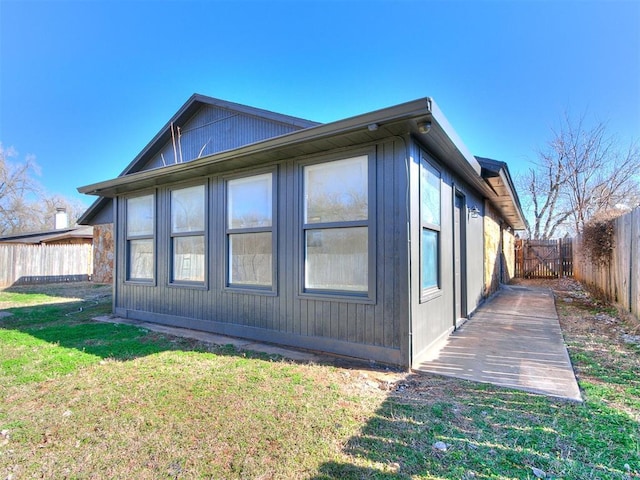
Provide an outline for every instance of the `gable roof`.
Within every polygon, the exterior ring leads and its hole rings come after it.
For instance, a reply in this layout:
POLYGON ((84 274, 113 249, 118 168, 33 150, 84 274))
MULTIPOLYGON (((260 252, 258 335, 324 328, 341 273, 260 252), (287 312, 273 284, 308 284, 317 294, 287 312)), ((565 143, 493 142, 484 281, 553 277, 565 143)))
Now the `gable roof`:
MULTIPOLYGON (((485 177, 479 160, 470 153, 431 97, 426 97, 409 102, 325 124, 316 123, 296 131, 229 150, 219 152, 187 162, 136 172, 129 168, 117 178, 77 188, 81 193, 99 195, 104 202, 119 194, 220 172, 226 169, 257 165, 280 159, 316 153, 378 140, 391 136, 412 135, 443 163, 453 170, 494 204, 514 229, 525 228, 524 218, 505 163, 485 160, 485 177), (429 121, 430 127, 426 135, 418 125, 429 121), (494 179, 495 175, 502 181, 504 189, 494 179)), ((87 222, 90 216, 87 211, 80 220, 87 222)), ((157 137, 149 145, 157 141, 157 137)))
POLYGON ((492 191, 480 177, 481 168, 474 156, 470 154, 433 100, 428 97, 325 124, 321 124, 240 147, 206 156, 184 163, 169 165, 161 168, 129 173, 110 180, 78 188, 81 193, 112 197, 125 192, 161 185, 221 171, 225 169, 256 165, 274 160, 321 152, 379 140, 390 136, 412 134, 420 139, 434 155, 486 195, 493 195, 492 191), (421 134, 418 124, 427 121, 431 123, 429 134, 421 134))
MULTIPOLYGON (((136 157, 131 161, 119 175, 119 178, 142 170, 149 160, 159 153, 164 145, 172 139, 172 125, 182 125, 195 115, 203 106, 211 106, 289 126, 294 130, 304 129, 319 125, 319 123, 304 119, 223 100, 195 93, 185 103, 150 141, 136 157)), ((82 215, 78 220, 78 224, 88 224, 101 214, 102 210, 111 206, 107 198, 101 197, 94 202, 82 215)))

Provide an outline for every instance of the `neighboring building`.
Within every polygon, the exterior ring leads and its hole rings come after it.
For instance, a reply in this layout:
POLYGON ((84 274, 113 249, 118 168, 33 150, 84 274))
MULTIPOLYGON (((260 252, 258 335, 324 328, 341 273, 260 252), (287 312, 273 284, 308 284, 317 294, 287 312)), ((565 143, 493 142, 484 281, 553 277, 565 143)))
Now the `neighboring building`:
POLYGON ((115 223, 114 313, 120 316, 351 356, 406 367, 416 365, 512 273, 513 253, 504 247, 512 241, 513 230, 525 228, 524 218, 505 163, 472 157, 430 97, 331 123, 320 124, 194 94, 118 178, 79 188, 81 192, 100 196, 79 221, 91 225, 115 223))
POLYGON ((93 227, 89 226, 81 226, 52 230, 18 234, 0 237, 0 243, 29 244, 48 244, 52 245, 57 244, 87 244, 91 245, 93 240, 93 227))
POLYGON ((29 244, 33 245, 38 244, 62 245, 71 244, 86 244, 91 245, 93 241, 93 227, 89 226, 79 226, 69 227, 68 214, 64 208, 57 208, 53 220, 53 229, 41 231, 15 234, 0 237, 0 243, 25 244, 29 244))

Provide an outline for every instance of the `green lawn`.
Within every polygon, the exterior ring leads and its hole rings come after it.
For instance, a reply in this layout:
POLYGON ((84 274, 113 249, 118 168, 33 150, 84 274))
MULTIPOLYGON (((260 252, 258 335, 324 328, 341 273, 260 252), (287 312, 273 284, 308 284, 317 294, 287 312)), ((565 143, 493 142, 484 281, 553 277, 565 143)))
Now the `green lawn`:
MULTIPOLYGON (((0 478, 239 478, 359 478, 526 479, 546 474, 548 478, 585 479, 640 479, 640 348, 624 341, 594 320, 593 303, 559 302, 565 334, 586 400, 584 404, 568 403, 526 393, 432 376, 289 362, 279 358, 157 334, 134 326, 94 322, 90 318, 110 312, 110 297, 103 295, 88 302, 74 302, 50 292, 47 299, 37 290, 20 292, 22 305, 7 309, 14 315, 0 318, 0 478), (446 443, 446 451, 433 448, 436 441, 446 443)), ((620 320, 615 326, 620 332, 631 327, 620 320)), ((6 296, 16 293, 0 292, 0 302, 9 301, 6 296)))

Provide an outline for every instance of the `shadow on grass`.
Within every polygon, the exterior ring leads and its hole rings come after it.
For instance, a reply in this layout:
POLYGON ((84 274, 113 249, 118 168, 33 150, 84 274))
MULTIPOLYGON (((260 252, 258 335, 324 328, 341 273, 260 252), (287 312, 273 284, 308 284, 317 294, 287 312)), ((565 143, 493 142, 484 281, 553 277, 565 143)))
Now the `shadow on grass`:
MULTIPOLYGON (((103 292, 94 295, 92 287, 81 287, 86 300, 75 302, 42 303, 42 287, 13 287, 3 292, 22 293, 36 292, 41 303, 32 305, 4 309, 0 318, 0 345, 4 341, 15 346, 24 345, 25 363, 29 356, 33 356, 38 347, 42 348, 56 346, 70 350, 65 357, 73 357, 79 354, 105 359, 124 361, 162 352, 174 350, 211 352, 229 355, 258 356, 262 355, 237 351, 232 345, 216 345, 196 340, 159 333, 134 325, 97 322, 93 318, 111 313, 111 295, 103 292)), ((66 285, 61 288, 54 286, 47 287, 52 300, 59 297, 75 298, 79 295, 66 285)), ((48 355, 52 354, 49 348, 48 355)), ((91 363, 86 359, 85 363, 91 363)))
MULTIPOLYGON (((535 478, 534 468, 556 478, 627 478, 640 472, 640 424, 629 415, 608 406, 603 401, 589 400, 582 405, 551 400, 541 396, 457 380, 412 373, 393 387, 377 411, 363 422, 362 428, 344 444, 342 451, 346 460, 334 459, 321 465, 313 479, 406 478, 535 478), (443 442, 445 449, 436 448, 437 442, 443 442)), ((19 353, 44 376, 65 373, 58 363, 68 362, 68 369, 107 358, 123 361, 167 351, 198 351, 230 356, 247 356, 255 358, 272 358, 267 355, 235 350, 233 346, 221 346, 149 331, 133 325, 95 322, 92 317, 111 313, 111 301, 108 296, 82 302, 45 304, 10 309, 12 316, 0 319, 0 344, 12 347, 20 341, 25 346, 19 353), (41 358, 54 358, 50 350, 62 350, 55 361, 33 362, 39 348, 44 351, 41 358), (68 361, 74 354, 78 361, 68 361)), ((24 381, 34 381, 40 378, 31 373, 24 376, 24 381)), ((23 365, 17 362, 13 371, 18 371, 23 365)), ((10 376, 12 367, 3 366, 10 376)))
POLYGON ((512 391, 492 386, 422 374, 412 374, 390 394, 358 434, 348 440, 343 451, 351 460, 343 463, 332 461, 322 465, 314 480, 327 479, 470 478, 536 478, 536 472, 544 478, 612 478, 627 479, 640 473, 640 455, 638 439, 640 424, 628 415, 600 403, 575 404, 524 392, 512 391))

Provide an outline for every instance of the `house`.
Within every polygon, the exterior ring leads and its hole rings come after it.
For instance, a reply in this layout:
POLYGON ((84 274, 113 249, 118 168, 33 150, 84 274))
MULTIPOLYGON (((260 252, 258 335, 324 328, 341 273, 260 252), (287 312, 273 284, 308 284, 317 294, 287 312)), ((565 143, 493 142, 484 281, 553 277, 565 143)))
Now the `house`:
POLYGON ((56 245, 79 244, 86 244, 91 245, 93 241, 93 227, 89 226, 80 226, 76 227, 69 227, 61 229, 24 233, 0 237, 0 244, 39 244, 56 245))
POLYGON ((67 282, 86 281, 92 278, 93 244, 93 226, 69 226, 66 211, 58 208, 53 224, 53 229, 34 232, 28 232, 0 237, 0 288, 16 285, 67 282))
POLYGON ((360 358, 405 367, 415 365, 457 327, 513 270, 513 251, 506 248, 513 240, 513 232, 526 226, 506 164, 472 156, 431 98, 424 98, 334 122, 322 124, 194 94, 117 178, 79 188, 79 192, 100 196, 79 221, 86 224, 115 224, 114 313, 120 316, 360 358))
POLYGON ((86 244, 91 245, 93 242, 93 227, 89 226, 79 226, 69 227, 67 211, 63 208, 58 208, 54 216, 52 224, 53 229, 34 232, 28 232, 4 236, 0 237, 0 244, 29 244, 33 245, 40 244, 56 245, 77 244, 86 244))

